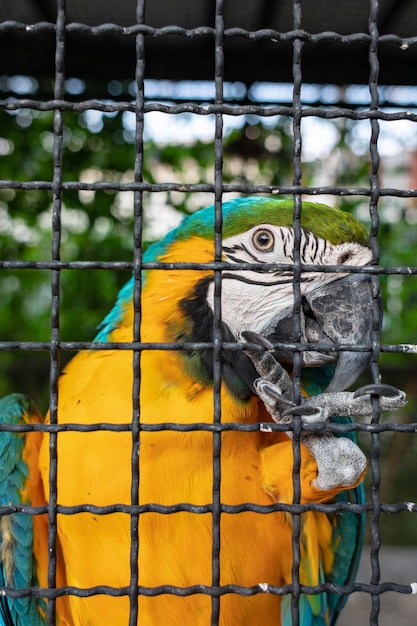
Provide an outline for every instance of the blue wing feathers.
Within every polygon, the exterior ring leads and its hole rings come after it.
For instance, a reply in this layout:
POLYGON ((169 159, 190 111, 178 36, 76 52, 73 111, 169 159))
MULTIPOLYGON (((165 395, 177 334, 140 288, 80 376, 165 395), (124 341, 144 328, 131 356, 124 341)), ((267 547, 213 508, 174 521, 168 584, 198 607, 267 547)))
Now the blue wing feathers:
MULTIPOLYGON (((329 582, 338 585, 346 585, 354 582, 358 568, 362 547, 365 519, 363 514, 358 514, 351 511, 340 511, 332 517, 333 528, 332 535, 332 550, 334 557, 331 571, 327 573, 321 572, 319 578, 319 583, 329 582)), ((341 611, 347 600, 347 596, 328 592, 318 595, 320 610, 313 610, 312 596, 301 595, 299 608, 300 614, 300 625, 305 626, 335 626, 341 611)), ((326 366, 312 370, 307 368, 303 370, 303 383, 305 388, 310 395, 315 395, 323 392, 332 376, 334 366, 326 366)), ((349 502, 353 504, 363 504, 365 500, 364 488, 361 484, 356 487, 342 492, 335 498, 335 502, 349 502)), ((291 595, 283 596, 282 609, 282 626, 291 626, 292 622, 291 613, 291 595)), ((349 417, 338 417, 331 420, 338 423, 350 423, 354 420, 349 417)), ((356 442, 356 432, 347 432, 336 436, 345 436, 356 442)))
MULTIPOLYGON (((322 570, 319 576, 319 583, 330 582, 339 585, 345 585, 354 581, 356 576, 361 552, 364 528, 364 516, 348 511, 342 511, 336 515, 332 538, 334 558, 331 572, 325 575, 322 570)), ((312 596, 301 594, 299 604, 300 626, 335 626, 341 611, 347 600, 347 596, 328 592, 314 597, 319 598, 320 611, 313 610, 312 596)), ((335 500, 340 502, 364 503, 364 490, 362 484, 354 489, 343 492, 335 500)), ((281 614, 282 626, 292 626, 291 602, 293 597, 289 594, 282 597, 281 614)))
MULTIPOLYGON (((333 534, 334 551, 335 557, 332 569, 331 575, 328 576, 328 580, 336 584, 345 585, 354 582, 359 564, 363 540, 365 518, 364 520, 364 514, 358 514, 347 510, 337 514, 337 522, 333 534)), ((330 624, 334 626, 347 600, 347 596, 343 595, 329 594, 329 602, 331 609, 332 618, 330 624)), ((364 503, 365 497, 363 485, 362 484, 354 489, 348 491, 342 492, 336 500, 358 504, 364 503)))
MULTIPOLYGON (((15 626, 16 622, 13 620, 8 603, 5 597, 3 595, 0 601, 0 626, 15 626)), ((5 587, 5 583, 2 571, 0 569, 0 586, 5 587)))
MULTIPOLYGON (((0 516, 0 585, 18 590, 27 589, 38 583, 34 574, 36 564, 33 553, 33 542, 34 536, 32 515, 19 512, 0 516)), ((23 504, 22 493, 29 475, 28 467, 23 458, 23 453, 27 434, 8 431, 5 429, 0 432, 0 501, 2 507, 23 504)), ((30 595, 19 598, 12 598, 0 594, 0 626, 44 626, 46 622, 41 612, 44 608, 44 600, 30 595)), ((27 396, 19 394, 13 394, 0 400, 0 424, 7 425, 26 424, 32 412, 38 413, 27 396)))
MULTIPOLYGON (((312 607, 309 596, 302 594, 299 601, 299 622, 301 626, 329 626, 329 615, 326 602, 321 602, 321 609, 319 614, 316 614, 312 609, 312 607)), ((281 610, 282 626, 292 626, 293 623, 291 609, 291 595, 287 595, 283 597, 281 610)))

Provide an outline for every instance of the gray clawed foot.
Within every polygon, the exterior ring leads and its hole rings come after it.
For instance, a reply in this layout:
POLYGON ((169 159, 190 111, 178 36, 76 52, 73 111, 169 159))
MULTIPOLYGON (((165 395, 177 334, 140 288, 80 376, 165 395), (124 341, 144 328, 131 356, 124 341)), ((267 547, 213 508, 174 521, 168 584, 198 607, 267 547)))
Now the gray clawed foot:
MULTIPOLYGON (((301 405, 295 405, 293 398, 292 384, 289 374, 273 356, 273 344, 259 334, 246 330, 241 337, 248 343, 256 344, 259 348, 245 350, 261 377, 254 381, 255 391, 264 403, 273 420, 280 424, 290 424, 295 415, 300 415, 303 424, 322 423, 329 422, 332 417, 342 416, 361 417, 373 415, 373 396, 377 396, 380 411, 393 410, 403 407, 406 403, 406 394, 393 386, 384 384, 372 384, 363 386, 355 392, 338 392, 324 393, 303 399, 301 405)), ((358 482, 366 468, 366 458, 358 446, 347 437, 335 437, 327 433, 314 433, 302 432, 301 442, 306 446, 317 463, 318 473, 314 485, 320 490, 329 490, 350 487, 358 482)), ((288 430, 287 435, 291 438, 293 432, 288 430)))
POLYGON ((354 392, 346 392, 324 393, 306 399, 306 403, 321 410, 326 421, 336 416, 369 417, 373 415, 373 409, 372 396, 377 396, 379 404, 380 411, 385 411, 394 410, 404 407, 407 401, 406 394, 402 391, 390 385, 382 384, 372 384, 363 386, 354 392))
POLYGON ((272 393, 275 393, 282 397, 284 402, 293 404, 293 393, 292 382, 288 373, 274 357, 272 353, 273 349, 273 345, 269 340, 255 332, 249 331, 245 331, 241 333, 242 339, 247 342, 256 344, 260 347, 257 349, 246 349, 245 351, 254 365, 261 378, 259 380, 272 383, 274 390, 272 393))

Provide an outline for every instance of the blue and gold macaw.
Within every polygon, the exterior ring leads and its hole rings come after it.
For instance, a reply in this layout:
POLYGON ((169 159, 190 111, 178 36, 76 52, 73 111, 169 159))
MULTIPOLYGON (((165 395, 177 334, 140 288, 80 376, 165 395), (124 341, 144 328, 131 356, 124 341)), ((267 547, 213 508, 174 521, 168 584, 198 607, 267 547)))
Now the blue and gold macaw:
MULTIPOLYGON (((301 352, 303 396, 297 403, 292 388, 293 355, 290 349, 295 340, 293 273, 281 268, 294 262, 293 200, 278 198, 248 197, 223 204, 223 259, 229 267, 221 273, 222 339, 244 349, 222 349, 221 423, 264 425, 249 431, 222 430, 220 497, 222 505, 293 503, 293 415, 298 414, 305 429, 300 436, 300 503, 363 502, 362 481, 367 461, 351 436, 335 437, 330 428, 312 432, 308 425, 350 420, 346 415, 370 415, 372 410, 369 392, 380 394, 381 409, 401 407, 406 400, 401 392, 376 385, 356 395, 342 390, 353 384, 369 360, 369 351, 337 350, 337 344, 370 346, 372 327, 372 287, 369 275, 348 269, 371 263, 366 230, 353 216, 321 204, 303 203, 300 253, 302 264, 322 266, 346 265, 346 272, 304 271, 301 277, 301 341, 317 345, 301 352), (273 429, 274 422, 288 425, 288 431, 273 429), (265 272, 244 267, 253 262, 265 272)), ((0 403, 1 495, 4 514, 0 520, 1 585, 15 590, 48 586, 48 521, 45 513, 31 515, 22 505, 42 506, 48 503, 49 436, 30 425, 43 421, 26 397, 12 394, 0 403)), ((291 594, 276 593, 276 587, 292 584, 292 515, 280 510, 264 513, 245 510, 220 513, 220 586, 237 585, 220 596, 220 626, 288 626, 291 622, 291 594), (250 587, 249 593, 239 593, 239 587, 250 587)), ((164 515, 153 508, 139 515, 139 586, 149 589, 167 585, 193 589, 179 596, 162 589, 138 597, 140 626, 175 624, 202 626, 211 625, 211 596, 204 589, 212 584, 213 519, 212 512, 173 511, 164 515)), ((180 225, 146 252, 144 261, 167 263, 166 268, 144 270, 141 300, 141 341, 186 344, 213 341, 215 291, 213 270, 176 268, 176 262, 211 262, 214 258, 214 208, 210 207, 185 218, 180 225)), ((118 511, 101 514, 87 510, 71 514, 61 511, 57 517, 56 586, 80 587, 111 586, 115 595, 61 595, 55 604, 58 625, 123 626, 129 624, 131 521, 128 513, 118 511)), ((132 434, 126 427, 119 432, 103 428, 78 433, 69 427, 57 433, 57 503, 65 507, 90 504, 100 506, 131 503, 132 434)), ((141 431, 139 460, 139 501, 141 505, 209 505, 213 498, 213 434, 206 429, 150 429, 141 431)), ((141 353, 140 422, 147 425, 213 423, 213 352, 193 349, 143 349, 141 353)), ((131 350, 83 350, 66 367, 59 381, 58 424, 130 424, 132 419, 133 359, 131 350)), ((348 510, 334 514, 306 510, 301 516, 299 579, 302 585, 345 584, 354 580, 361 545, 362 516, 348 510)), ((0 626, 45 625, 46 601, 37 592, 19 599, 9 593, 0 596, 0 626)), ((133 279, 122 290, 112 311, 103 321, 96 341, 129 342, 133 339, 133 279)), ((345 597, 325 591, 317 594, 301 594, 299 606, 301 626, 334 625, 345 597)))

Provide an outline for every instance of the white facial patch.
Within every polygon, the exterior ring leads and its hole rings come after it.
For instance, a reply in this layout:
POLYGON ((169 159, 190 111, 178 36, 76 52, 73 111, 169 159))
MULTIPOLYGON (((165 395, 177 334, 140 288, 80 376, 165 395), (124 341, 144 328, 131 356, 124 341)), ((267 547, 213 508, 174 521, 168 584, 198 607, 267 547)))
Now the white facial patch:
MULTIPOLYGON (((269 267, 265 271, 245 270, 235 270, 231 267, 230 271, 225 269, 222 276, 222 319, 237 338, 239 331, 251 330, 260 334, 278 320, 292 308, 294 303, 292 268, 284 269, 269 267)), ((268 224, 261 224, 247 231, 223 240, 223 251, 225 259, 231 264, 255 263, 262 265, 294 265, 294 233, 292 229, 268 224)), ((335 245, 302 229, 300 247, 301 263, 305 265, 340 266, 363 266, 369 264, 372 259, 371 250, 357 243, 346 243, 335 245)), ((348 273, 302 272, 300 282, 301 296, 314 289, 320 284, 324 285, 347 275, 348 273)), ((207 296, 208 303, 213 309, 214 295, 214 284, 210 283, 207 296)))

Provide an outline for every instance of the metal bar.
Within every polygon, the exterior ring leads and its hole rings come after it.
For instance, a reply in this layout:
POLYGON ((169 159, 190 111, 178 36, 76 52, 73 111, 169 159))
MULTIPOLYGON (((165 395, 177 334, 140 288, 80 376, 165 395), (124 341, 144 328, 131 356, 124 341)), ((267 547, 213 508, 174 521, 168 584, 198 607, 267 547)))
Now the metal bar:
MULTIPOLYGON (((215 40, 216 36, 216 29, 209 26, 204 26, 188 29, 174 25, 156 28, 146 24, 136 24, 129 26, 122 26, 112 23, 101 24, 93 26, 84 23, 72 22, 65 25, 65 31, 69 33, 79 33, 94 36, 100 36, 117 35, 125 38, 134 37, 140 34, 144 36, 157 38, 177 36, 189 39, 205 37, 215 40)), ((293 42, 298 39, 303 42, 316 43, 330 42, 349 45, 355 43, 359 43, 369 46, 371 38, 369 33, 362 32, 347 34, 341 34, 331 31, 324 31, 316 33, 311 33, 301 28, 284 31, 268 28, 264 28, 251 31, 240 27, 224 28, 224 39, 237 37, 257 41, 293 42)), ((52 22, 38 22, 29 25, 15 20, 7 20, 0 23, 0 32, 20 32, 30 35, 34 35, 45 32, 54 32, 55 26, 52 22)), ((409 37, 404 37, 391 33, 385 33, 380 36, 380 43, 399 46, 412 46, 417 44, 417 36, 409 37)))
MULTIPOLYGON (((301 97, 302 79, 301 67, 303 43, 298 37, 293 43, 293 56, 292 69, 294 85, 293 90, 293 133, 294 137, 293 150, 293 186, 301 185, 302 175, 302 167, 301 163, 302 153, 301 113, 302 109, 301 97)), ((293 312, 294 336, 298 342, 301 338, 301 290, 300 286, 301 274, 301 255, 300 251, 301 241, 301 194, 294 194, 294 212, 293 216, 294 242, 293 256, 294 260, 293 281, 293 291, 294 295, 293 312)), ((301 515, 293 514, 291 519, 292 525, 292 569, 291 573, 292 587, 291 610, 292 626, 300 626, 300 580, 301 548, 300 544, 301 534, 301 515)), ((293 468, 292 472, 293 492, 293 504, 299 504, 301 497, 301 482, 300 478, 301 458, 301 416, 296 416, 294 420, 292 444, 293 454, 293 468)), ((298 405, 301 401, 301 352, 294 352, 292 378, 294 401, 298 405)), ((293 0, 293 22, 294 30, 301 29, 302 15, 301 0, 293 0)))
MULTIPOLYGON (((221 438, 220 432, 213 432, 213 471, 212 552, 212 586, 214 590, 220 586, 221 574, 220 564, 221 536, 221 438)), ((221 390, 222 384, 222 287, 221 282, 222 276, 220 271, 215 270, 214 277, 213 345, 213 394, 214 424, 220 424, 222 420, 221 390)), ((215 116, 215 125, 214 148, 215 152, 214 171, 214 200, 215 208, 214 261, 222 261, 222 221, 223 169, 223 114, 219 111, 215 116)), ((223 45, 224 31, 223 10, 224 4, 223 0, 215 0, 215 100, 217 105, 223 105, 224 59, 223 45)), ((220 617, 220 597, 213 593, 211 605, 211 626, 218 626, 220 617)))
MULTIPOLYGON (((275 117, 280 115, 292 117, 294 113, 293 107, 285 105, 264 105, 254 104, 246 105, 220 104, 216 103, 203 105, 192 102, 171 105, 159 102, 150 102, 144 104, 144 113, 158 112, 176 115, 183 113, 191 113, 204 116, 208 116, 218 113, 238 117, 245 115, 254 115, 264 118, 275 117)), ((130 102, 116 102, 110 103, 99 100, 89 100, 74 102, 62 98, 46 101, 35 100, 30 98, 18 99, 13 98, 9 100, 0 100, 0 109, 7 111, 14 111, 22 109, 29 109, 43 111, 48 111, 57 109, 80 112, 90 110, 95 110, 109 113, 114 112, 126 111, 135 112, 134 104, 130 102)), ((378 119, 385 121, 394 121, 399 120, 416 121, 415 105, 408 110, 397 111, 371 110, 355 110, 351 108, 305 106, 301 112, 301 117, 317 117, 323 119, 336 119, 343 118, 355 120, 378 119)))
MULTIPOLYGON (((380 578, 379 550, 381 545, 380 530, 380 500, 379 491, 381 479, 380 458, 381 441, 379 433, 371 433, 371 459, 372 479, 371 496, 372 504, 371 527, 372 542, 371 551, 371 559, 372 571, 371 584, 379 584, 380 578)), ((379 228, 378 204, 379 198, 379 183, 378 178, 380 161, 378 148, 379 124, 378 119, 371 119, 370 123, 371 127, 370 150, 371 161, 370 182, 371 193, 370 202, 371 227, 370 244, 373 254, 373 264, 377 264, 379 260, 378 234, 379 228)), ((379 12, 379 0, 370 0, 370 6, 368 26, 371 38, 369 46, 369 64, 370 68, 369 81, 369 88, 371 99, 370 110, 375 111, 379 109, 378 81, 379 75, 379 61, 378 57, 379 35, 377 23, 379 12)), ((373 320, 371 372, 374 382, 380 380, 378 363, 379 355, 380 313, 376 298, 379 290, 378 276, 372 276, 373 288, 375 296, 372 309, 373 320)), ((370 626, 378 626, 380 610, 380 595, 371 595, 370 626)), ((373 402, 373 410, 372 423, 378 423, 380 418, 379 402, 374 397, 373 402)))
MULTIPOLYGON (((53 179, 52 184, 53 195, 52 234, 52 261, 60 261, 62 193, 63 162, 63 111, 57 108, 54 113, 53 179)), ((57 538, 57 508, 58 434, 51 432, 49 442, 49 463, 48 526, 48 587, 52 589, 56 588, 57 562, 56 550, 57 538)), ((52 425, 58 423, 58 382, 60 366, 59 338, 60 316, 60 268, 52 269, 51 280, 52 299, 51 304, 50 386, 50 421, 52 425)), ((54 97, 61 100, 64 95, 65 65, 65 36, 66 0, 57 0, 55 67, 54 97)), ((54 598, 50 598, 47 605, 47 624, 53 626, 56 622, 56 603, 54 598)))
MULTIPOLYGON (((140 467, 140 428, 141 354, 141 349, 134 349, 133 354, 132 421, 131 429, 132 437, 131 466, 131 507, 139 507, 140 467)), ((143 175, 144 145, 143 141, 144 125, 144 112, 143 108, 144 98, 145 46, 143 34, 138 34, 136 38, 136 72, 135 79, 136 87, 135 110, 136 121, 135 138, 135 154, 134 177, 136 183, 142 183, 143 175)), ((134 192, 134 230, 133 234, 134 242, 133 277, 134 282, 133 299, 134 318, 133 323, 133 340, 139 343, 141 339, 141 334, 142 258, 142 229, 143 191, 139 189, 134 192)), ((139 556, 140 542, 139 529, 140 517, 138 512, 132 513, 130 519, 130 547, 129 626, 137 626, 139 615, 138 588, 139 584, 139 556)), ((136 16, 138 24, 143 23, 145 18, 146 0, 138 0, 136 10, 136 16)))

